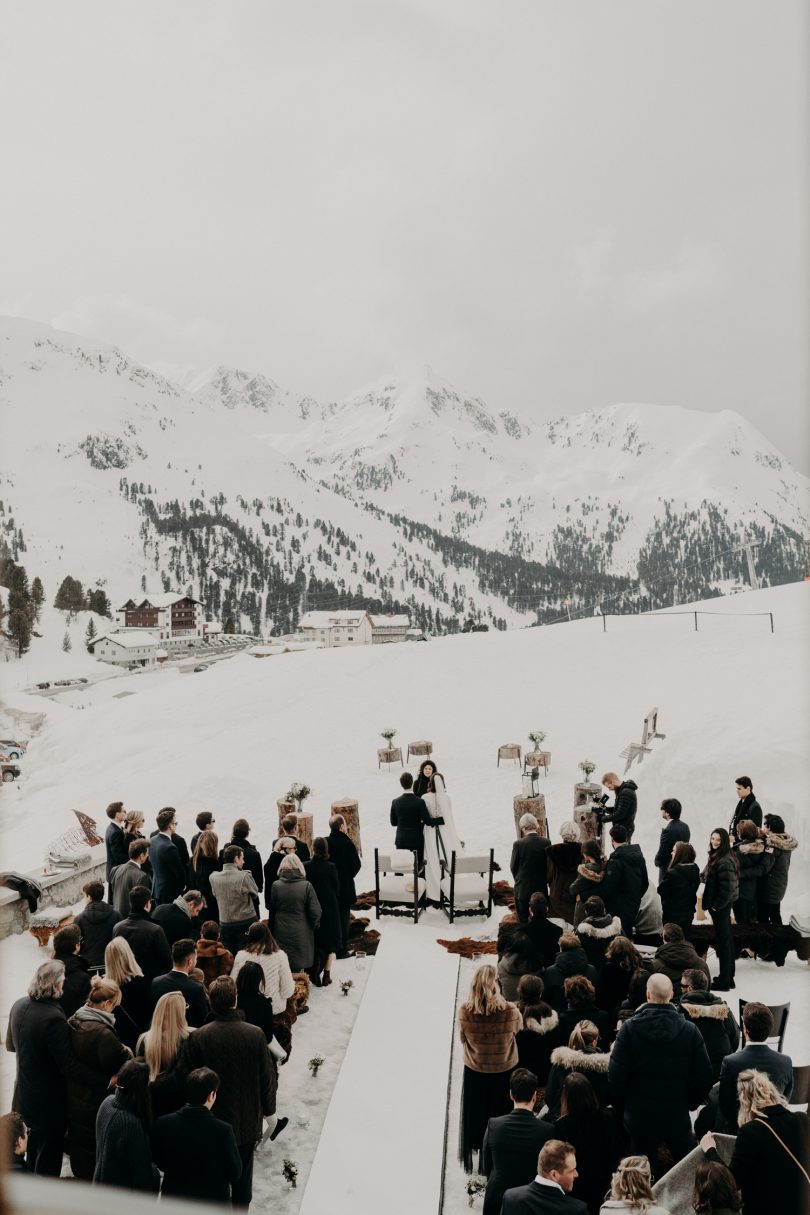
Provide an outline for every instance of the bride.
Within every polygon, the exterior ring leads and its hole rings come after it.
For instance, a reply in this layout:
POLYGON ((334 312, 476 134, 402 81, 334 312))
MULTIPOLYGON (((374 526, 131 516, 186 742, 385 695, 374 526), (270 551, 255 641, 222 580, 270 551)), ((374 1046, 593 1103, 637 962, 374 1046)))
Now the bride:
POLYGON ((435 825, 426 824, 424 834, 425 872, 428 898, 439 902, 442 863, 449 870, 452 852, 462 853, 463 847, 454 823, 452 805, 446 791, 444 778, 432 760, 428 759, 421 764, 413 789, 415 794, 422 797, 432 818, 438 820, 435 825))

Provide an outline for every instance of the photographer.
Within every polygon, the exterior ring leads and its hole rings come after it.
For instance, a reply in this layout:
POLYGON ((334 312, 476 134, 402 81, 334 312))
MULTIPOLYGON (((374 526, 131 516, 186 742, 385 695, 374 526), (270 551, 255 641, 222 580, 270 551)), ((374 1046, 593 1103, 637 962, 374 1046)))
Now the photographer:
POLYGON ((638 787, 633 780, 621 781, 617 774, 608 771, 602 778, 602 785, 610 792, 615 793, 615 799, 613 807, 602 811, 599 815, 601 821, 624 827, 627 832, 627 843, 631 842, 633 833, 637 807, 636 791, 638 787))

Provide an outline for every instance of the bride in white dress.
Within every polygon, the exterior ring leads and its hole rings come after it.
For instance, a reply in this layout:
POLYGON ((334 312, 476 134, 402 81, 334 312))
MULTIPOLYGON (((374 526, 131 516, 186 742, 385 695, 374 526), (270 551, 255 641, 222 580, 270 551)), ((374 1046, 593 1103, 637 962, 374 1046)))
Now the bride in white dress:
POLYGON ((443 861, 448 872, 453 851, 460 854, 464 849, 455 826, 451 801, 447 794, 443 776, 438 772, 432 760, 425 760, 420 767, 419 774, 414 784, 414 793, 423 798, 432 818, 442 820, 434 826, 426 825, 424 831, 425 874, 428 899, 439 901, 443 861))

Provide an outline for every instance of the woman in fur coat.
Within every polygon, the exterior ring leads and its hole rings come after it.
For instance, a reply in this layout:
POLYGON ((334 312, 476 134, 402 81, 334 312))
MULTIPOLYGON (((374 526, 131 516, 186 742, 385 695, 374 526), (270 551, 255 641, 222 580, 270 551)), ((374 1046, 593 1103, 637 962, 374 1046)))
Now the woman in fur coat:
POLYGON ((518 1065, 534 1073, 541 1088, 545 1088, 551 1064, 550 1059, 552 1051, 563 1042, 559 1029, 559 1015, 543 998, 544 990, 542 978, 535 975, 525 975, 519 980, 517 1005, 522 1017, 522 1026, 516 1036, 519 1061, 518 1065))
POLYGON ((565 1080, 572 1072, 578 1072, 586 1076, 591 1083, 600 1109, 606 1108, 608 1101, 608 1065, 611 1054, 598 1050, 599 1030, 594 1023, 586 1020, 578 1023, 570 1036, 568 1046, 559 1046, 551 1053, 551 1067, 545 1093, 548 1112, 544 1117, 551 1123, 559 1118, 562 1093, 565 1080))
POLYGON ((467 1001, 459 1008, 458 1023, 464 1061, 461 1101, 461 1120, 459 1140, 459 1155, 466 1172, 473 1172, 473 1151, 480 1151, 489 1118, 509 1113, 512 1105, 509 1093, 509 1076, 518 1062, 516 1035, 521 1026, 521 1016, 516 1006, 506 1001, 500 991, 495 967, 488 964, 479 967, 473 978, 467 1001))
POLYGON ((773 866, 775 857, 772 849, 766 847, 765 840, 760 838, 756 825, 751 820, 744 820, 738 824, 737 839, 732 850, 736 854, 739 870, 739 896, 733 907, 735 922, 739 925, 756 923, 757 919, 757 892, 758 880, 767 876, 773 866))
POLYGON ((580 919, 576 931, 589 962, 599 972, 604 964, 606 952, 611 941, 622 934, 621 919, 606 912, 603 900, 597 895, 593 895, 580 905, 583 909, 584 917, 580 919))
POLYGON ((570 886, 570 892, 576 899, 573 921, 575 928, 586 915, 585 904, 589 897, 598 895, 607 864, 598 840, 589 840, 581 846, 582 861, 577 867, 577 876, 570 886))
POLYGON ((571 886, 578 875, 578 867, 582 859, 582 851, 579 830, 572 821, 564 821, 560 828, 561 843, 556 843, 548 848, 547 857, 549 915, 572 924, 574 919, 575 903, 575 896, 571 894, 571 886))

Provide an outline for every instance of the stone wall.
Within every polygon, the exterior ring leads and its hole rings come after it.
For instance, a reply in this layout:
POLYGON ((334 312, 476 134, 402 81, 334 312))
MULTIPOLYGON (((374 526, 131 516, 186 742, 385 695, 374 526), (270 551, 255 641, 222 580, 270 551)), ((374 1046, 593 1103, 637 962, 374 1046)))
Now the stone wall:
MULTIPOLYGON (((30 876, 40 884, 43 892, 39 904, 39 910, 49 907, 71 907, 82 898, 82 885, 93 879, 104 880, 106 857, 105 844, 90 849, 90 854, 86 861, 74 869, 59 869, 56 873, 46 876, 40 871, 27 871, 24 876, 30 876)), ((0 940, 27 930, 30 916, 27 898, 22 900, 16 892, 6 888, 0 888, 0 940)))

